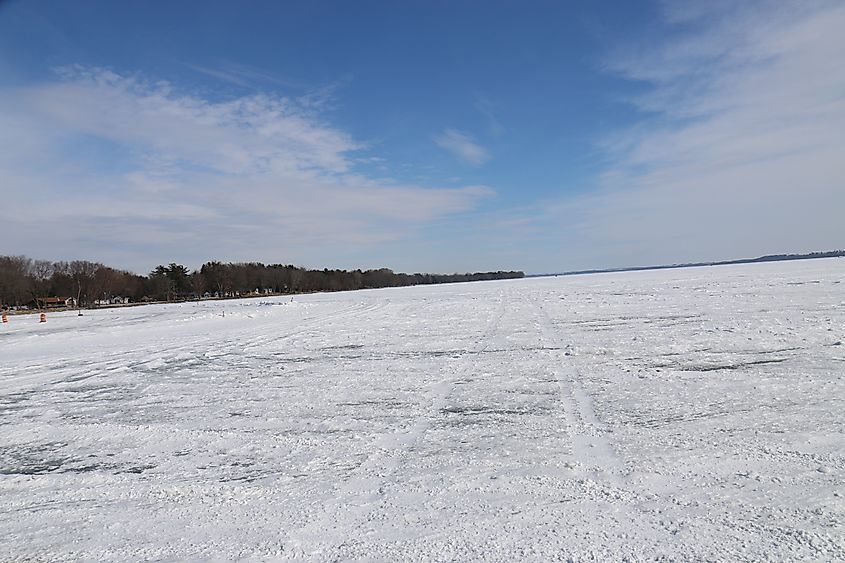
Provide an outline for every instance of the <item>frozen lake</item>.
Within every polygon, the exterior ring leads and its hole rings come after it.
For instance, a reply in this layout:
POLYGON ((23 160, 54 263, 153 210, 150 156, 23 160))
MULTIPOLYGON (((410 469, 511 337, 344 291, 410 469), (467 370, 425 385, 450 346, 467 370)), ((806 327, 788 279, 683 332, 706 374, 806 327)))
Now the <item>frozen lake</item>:
POLYGON ((639 560, 643 559, 845 561, 845 259, 822 260, 415 287, 265 299, 161 305, 51 315, 45 325, 32 316, 12 316, 0 335, 0 558, 47 560, 229 559, 243 557, 315 560, 639 560))

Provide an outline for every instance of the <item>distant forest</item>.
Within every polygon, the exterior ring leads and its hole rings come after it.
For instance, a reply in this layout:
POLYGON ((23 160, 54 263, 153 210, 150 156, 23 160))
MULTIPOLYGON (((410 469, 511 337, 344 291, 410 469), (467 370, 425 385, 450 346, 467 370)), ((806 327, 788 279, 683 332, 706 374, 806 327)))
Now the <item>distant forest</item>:
POLYGON ((281 264, 206 262, 199 270, 191 271, 183 265, 173 263, 157 266, 147 277, 89 261, 54 262, 32 259, 25 256, 0 256, 0 308, 38 308, 72 306, 87 306, 158 301, 179 301, 199 299, 349 290, 472 281, 523 278, 522 271, 505 271, 458 274, 414 274, 396 273, 386 268, 365 271, 329 269, 316 270, 281 264))
POLYGON ((685 263, 662 265, 640 266, 606 269, 596 269, 569 271, 556 274, 537 274, 530 277, 559 276, 564 276, 588 274, 654 270, 709 266, 744 264, 812 259, 839 257, 845 257, 845 250, 834 250, 799 254, 785 254, 767 255, 754 258, 750 258, 720 261, 685 263))

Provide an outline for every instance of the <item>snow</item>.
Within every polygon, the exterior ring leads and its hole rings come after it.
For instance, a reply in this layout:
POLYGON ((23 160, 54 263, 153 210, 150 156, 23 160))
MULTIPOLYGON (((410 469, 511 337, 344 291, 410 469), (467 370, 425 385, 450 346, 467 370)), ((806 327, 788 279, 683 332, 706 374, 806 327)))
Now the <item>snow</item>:
POLYGON ((229 559, 514 561, 519 560, 845 560, 845 380, 845 259, 807 261, 473 283, 246 300, 192 303, 50 314, 45 325, 34 316, 13 316, 0 332, 0 558, 51 560, 229 559))

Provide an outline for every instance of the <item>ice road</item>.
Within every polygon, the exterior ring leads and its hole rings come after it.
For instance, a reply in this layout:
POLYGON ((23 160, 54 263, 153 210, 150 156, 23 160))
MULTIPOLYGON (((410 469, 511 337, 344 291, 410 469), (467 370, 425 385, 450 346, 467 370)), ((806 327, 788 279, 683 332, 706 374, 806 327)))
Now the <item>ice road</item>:
POLYGON ((0 332, 0 560, 53 560, 230 559, 510 561, 585 560, 845 560, 845 259, 458 284, 249 300, 161 305, 49 315, 46 325, 30 315, 12 317, 0 332))

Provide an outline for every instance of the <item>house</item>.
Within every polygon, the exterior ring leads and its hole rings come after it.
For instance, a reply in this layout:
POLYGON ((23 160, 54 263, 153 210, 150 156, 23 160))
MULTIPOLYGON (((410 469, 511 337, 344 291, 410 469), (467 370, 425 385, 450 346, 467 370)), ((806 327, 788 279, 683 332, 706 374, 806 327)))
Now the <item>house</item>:
POLYGON ((95 305, 99 306, 120 305, 131 303, 129 297, 116 296, 100 299, 95 301, 95 305))
POLYGON ((76 306, 76 300, 71 297, 40 297, 28 303, 29 308, 41 309, 45 309, 68 308, 76 306))

